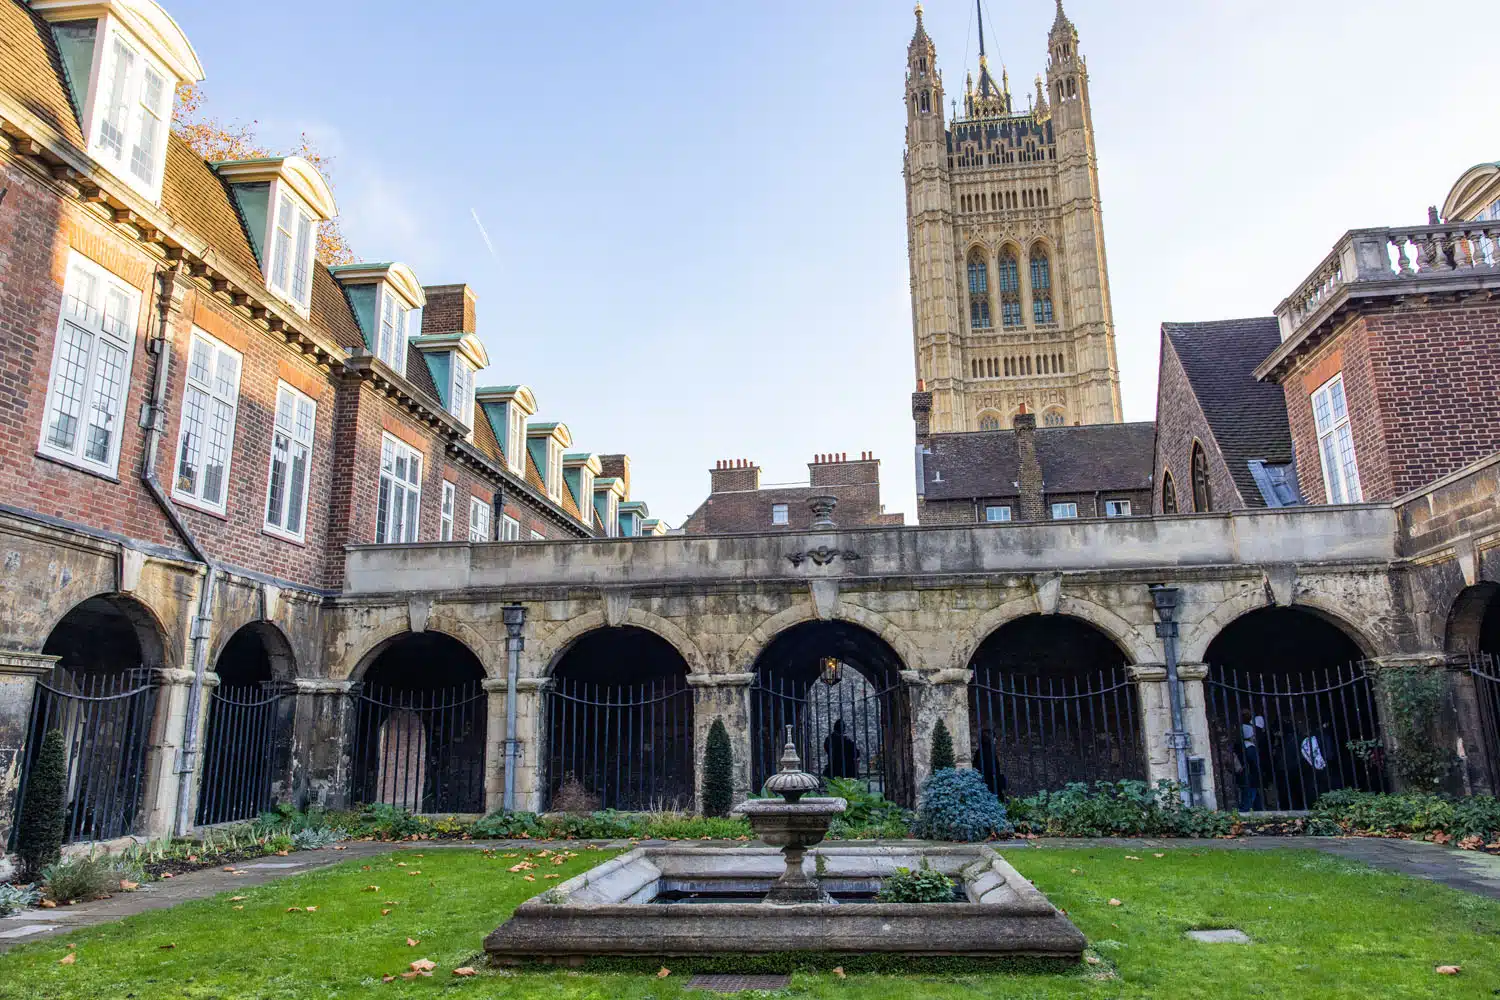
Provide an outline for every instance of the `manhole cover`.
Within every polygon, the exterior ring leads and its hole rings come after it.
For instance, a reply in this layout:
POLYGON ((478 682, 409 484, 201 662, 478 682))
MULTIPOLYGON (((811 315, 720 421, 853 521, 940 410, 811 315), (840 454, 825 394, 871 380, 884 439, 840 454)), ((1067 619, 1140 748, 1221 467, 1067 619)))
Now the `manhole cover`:
POLYGON ((749 975, 718 974, 714 975, 696 975, 689 980, 685 989, 725 993, 759 990, 767 991, 784 989, 788 987, 790 979, 789 975, 749 975))

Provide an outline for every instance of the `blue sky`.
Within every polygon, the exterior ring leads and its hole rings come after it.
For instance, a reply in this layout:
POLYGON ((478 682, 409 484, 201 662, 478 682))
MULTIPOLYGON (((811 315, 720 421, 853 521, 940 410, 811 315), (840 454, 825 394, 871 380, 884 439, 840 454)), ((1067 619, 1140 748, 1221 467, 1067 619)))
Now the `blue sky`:
MULTIPOLYGON (((884 503, 914 521, 909 396, 914 387, 901 161, 904 124, 902 72, 914 18, 906 0, 806 0, 416 4, 377 0, 259 0, 254 20, 216 0, 163 0, 201 56, 209 109, 230 121, 257 120, 263 141, 286 146, 303 130, 329 155, 345 232, 364 260, 405 260, 426 284, 468 281, 480 295, 480 325, 493 365, 481 384, 530 384, 546 418, 567 421, 578 449, 633 456, 633 494, 676 527, 708 492, 708 469, 721 457, 758 460, 767 483, 800 481, 814 452, 874 450, 883 460, 884 503), (473 220, 476 213, 494 242, 491 254, 473 220)), ((1334 3, 1066 0, 1089 65, 1126 419, 1153 418, 1159 323, 1269 314, 1349 228, 1418 223, 1468 165, 1500 158, 1494 63, 1479 39, 1500 40, 1500 5, 1488 0, 1364 0, 1355 19, 1334 3)), ((1052 0, 986 0, 986 34, 992 59, 1007 64, 1018 98, 1044 68, 1052 0)), ((978 57, 971 2, 930 0, 925 14, 951 98, 978 57)))

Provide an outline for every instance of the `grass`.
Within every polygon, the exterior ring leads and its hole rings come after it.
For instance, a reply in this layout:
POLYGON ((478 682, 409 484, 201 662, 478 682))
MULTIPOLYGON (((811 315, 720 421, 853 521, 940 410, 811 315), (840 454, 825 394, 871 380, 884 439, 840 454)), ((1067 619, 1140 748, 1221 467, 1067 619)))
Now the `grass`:
MULTIPOLYGON (((1121 849, 1017 849, 1004 853, 1080 925, 1100 962, 1065 973, 910 975, 799 973, 779 996, 871 1000, 1007 998, 1347 998, 1490 998, 1500 986, 1500 903, 1310 851, 1145 851, 1132 861, 1121 849), (1182 939, 1185 929, 1238 927, 1256 942, 1250 946, 1202 945, 1182 939), (1462 975, 1442 978, 1433 972, 1437 964, 1463 965, 1462 975)), ((20 948, 0 958, 0 998, 310 998, 440 994, 453 997, 664 1000, 707 995, 683 992, 687 963, 669 962, 674 975, 496 971, 483 967, 479 942, 520 901, 558 881, 540 877, 555 872, 566 878, 610 856, 591 851, 555 867, 544 857, 532 883, 507 870, 519 860, 462 849, 413 849, 244 890, 242 902, 216 897, 20 948), (420 957, 440 966, 432 979, 380 981, 420 957), (450 970, 464 963, 481 969, 473 979, 455 979, 450 970), (68 941, 76 942, 76 964, 59 966, 68 941), (288 913, 287 907, 310 905, 317 911, 288 913)))

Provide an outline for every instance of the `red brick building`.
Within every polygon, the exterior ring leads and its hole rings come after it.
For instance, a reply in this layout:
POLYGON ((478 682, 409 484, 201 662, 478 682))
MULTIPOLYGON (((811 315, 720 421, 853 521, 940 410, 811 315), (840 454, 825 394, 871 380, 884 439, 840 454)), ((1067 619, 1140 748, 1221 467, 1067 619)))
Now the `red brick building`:
POLYGON ((904 525, 904 514, 886 514, 880 500, 880 460, 867 451, 851 461, 845 453, 821 454, 808 464, 808 484, 761 486, 761 467, 746 459, 719 461, 711 471, 711 493, 684 522, 683 532, 693 534, 719 534, 807 530, 816 520, 808 504, 813 497, 831 496, 838 500, 833 519, 841 527, 904 525))

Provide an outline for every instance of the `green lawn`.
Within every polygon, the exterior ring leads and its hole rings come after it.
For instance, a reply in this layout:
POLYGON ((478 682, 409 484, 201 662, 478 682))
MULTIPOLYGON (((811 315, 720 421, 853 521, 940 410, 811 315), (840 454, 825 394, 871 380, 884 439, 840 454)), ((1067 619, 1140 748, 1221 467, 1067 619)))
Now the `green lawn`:
MULTIPOLYGON (((918 976, 797 974, 785 996, 898 1000, 909 998, 1306 998, 1492 997, 1500 988, 1500 903, 1311 852, 1166 850, 1163 857, 1114 849, 1076 850, 1015 848, 1004 853, 1080 925, 1100 963, 1059 974, 918 976), (1251 946, 1203 945, 1183 940, 1182 931, 1197 927, 1239 927, 1255 940, 1251 946), (1439 963, 1464 966, 1456 978, 1435 975, 1439 963)), ((479 957, 481 938, 523 899, 610 856, 587 852, 556 867, 545 857, 529 882, 507 869, 521 860, 463 849, 411 849, 246 890, 240 902, 222 896, 24 947, 0 957, 0 998, 312 998, 431 994, 480 998, 638 998, 705 997, 683 991, 685 965, 666 979, 640 974, 518 973, 487 970, 479 957), (433 978, 381 982, 421 957, 439 965, 433 978), (475 978, 455 979, 450 970, 466 963, 481 969, 475 978), (70 941, 77 944, 75 964, 59 965, 70 941), (286 912, 291 907, 317 906, 314 912, 286 912)))

